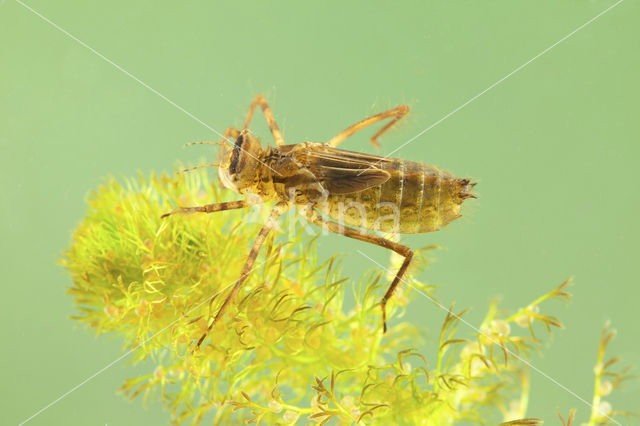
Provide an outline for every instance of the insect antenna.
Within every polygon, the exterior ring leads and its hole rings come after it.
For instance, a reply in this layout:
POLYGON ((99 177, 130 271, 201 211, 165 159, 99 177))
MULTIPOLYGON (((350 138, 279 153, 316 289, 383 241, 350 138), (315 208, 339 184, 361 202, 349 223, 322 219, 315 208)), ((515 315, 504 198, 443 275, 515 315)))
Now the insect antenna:
POLYGON ((198 169, 208 167, 220 167, 220 163, 211 163, 209 164, 199 165, 181 170, 180 174, 181 173, 184 173, 192 171, 198 169))
POLYGON ((184 147, 195 145, 219 145, 221 146, 225 144, 225 142, 213 142, 203 141, 200 141, 196 142, 185 143, 184 147))

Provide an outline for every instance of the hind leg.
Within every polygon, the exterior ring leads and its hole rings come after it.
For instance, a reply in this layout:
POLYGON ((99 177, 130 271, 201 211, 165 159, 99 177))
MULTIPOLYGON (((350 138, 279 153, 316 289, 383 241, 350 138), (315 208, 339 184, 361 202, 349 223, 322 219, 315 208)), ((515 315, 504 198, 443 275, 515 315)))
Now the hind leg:
MULTIPOLYGON (((240 276, 235 283, 228 295, 219 308, 216 315, 204 334, 199 340, 196 346, 196 350, 201 347, 209 332, 213 327, 223 316, 227 308, 239 291, 247 277, 252 272, 254 264, 261 247, 270 231, 277 225, 277 218, 287 211, 291 206, 281 203, 275 206, 266 222, 263 226, 255 240, 243 267, 240 276)), ((216 298, 217 294, 212 297, 216 298)))
POLYGON ((386 318, 386 306, 394 291, 401 281, 409 266, 413 256, 413 252, 409 247, 364 231, 349 227, 327 219, 322 216, 315 210, 311 207, 307 207, 302 213, 308 221, 334 233, 346 236, 355 239, 377 245, 393 251, 403 256, 404 260, 394 279, 388 288, 381 301, 382 317, 383 332, 387 331, 386 318))
POLYGON ((353 134, 371 125, 388 118, 392 118, 391 121, 384 126, 370 138, 370 142, 378 149, 380 146, 377 139, 394 125, 409 112, 409 107, 406 105, 401 105, 397 107, 372 116, 364 119, 347 128, 328 141, 327 144, 333 147, 337 146, 353 134))

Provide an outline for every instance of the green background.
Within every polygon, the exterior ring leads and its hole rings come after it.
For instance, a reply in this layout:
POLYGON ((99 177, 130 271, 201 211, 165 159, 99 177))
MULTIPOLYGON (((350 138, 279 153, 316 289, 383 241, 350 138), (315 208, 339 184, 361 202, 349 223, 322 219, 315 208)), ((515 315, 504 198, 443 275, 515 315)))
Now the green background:
MULTIPOLYGON (((586 400, 591 400, 593 368, 601 326, 610 319, 619 332, 608 353, 640 365, 638 258, 640 194, 638 184, 640 12, 638 1, 626 0, 397 152, 394 156, 426 162, 477 180, 479 199, 464 203, 464 217, 438 233, 402 237, 413 248, 435 243, 445 247, 419 279, 440 286, 436 294, 445 305, 455 301, 458 308, 474 307, 467 319, 478 325, 490 300, 499 295, 505 308, 521 307, 573 275, 573 303, 550 302, 542 310, 560 316, 567 329, 555 332, 543 355, 532 358, 536 367, 586 400)), ((607 8, 613 1, 579 1, 299 2, 215 2, 89 1, 52 2, 29 0, 31 7, 219 132, 229 125, 240 126, 249 102, 256 93, 266 94, 288 143, 325 140, 366 115, 407 102, 413 112, 400 128, 381 138, 384 155, 439 120, 607 8)), ((68 318, 73 312, 71 298, 64 293, 70 279, 55 263, 85 211, 86 194, 109 175, 131 176, 140 171, 171 170, 178 161, 197 162, 207 148, 180 149, 186 141, 219 139, 206 127, 13 0, 0 1, 0 124, 2 209, 1 389, 3 423, 21 422, 120 356, 122 340, 94 336, 68 318)), ((140 400, 126 402, 115 390, 137 370, 123 359, 33 419, 29 424, 167 424, 168 416, 155 401, 145 411, 140 400)), ((583 421, 589 407, 543 376, 533 371, 530 414, 556 424, 555 408, 566 414, 574 406, 583 421)), ((355 250, 359 249, 383 263, 389 258, 383 249, 328 236, 321 243, 321 253, 349 252, 346 272, 354 277, 375 266, 355 250)), ((427 300, 416 295, 405 318, 427 328, 433 336, 445 314, 427 300)), ((635 409, 640 393, 637 381, 607 398, 615 409, 635 409)), ((345 143, 347 149, 374 152, 364 132, 345 143)), ((255 131, 269 139, 260 117, 255 131)))

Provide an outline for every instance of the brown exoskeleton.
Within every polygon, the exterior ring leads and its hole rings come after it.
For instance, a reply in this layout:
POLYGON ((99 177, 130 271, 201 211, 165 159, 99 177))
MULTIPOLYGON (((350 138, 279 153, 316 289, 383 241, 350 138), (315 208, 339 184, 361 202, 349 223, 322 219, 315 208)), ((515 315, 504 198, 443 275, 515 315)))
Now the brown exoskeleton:
MULTIPOLYGON (((332 232, 387 248, 403 256, 404 261, 381 301, 383 331, 386 331, 386 305, 410 264, 413 254, 409 247, 366 231, 380 231, 404 234, 432 232, 461 216, 459 210, 463 200, 476 197, 468 192, 474 184, 433 166, 411 161, 381 157, 338 149, 338 145, 355 133, 384 119, 392 119, 370 139, 377 146, 377 138, 408 113, 409 108, 405 105, 374 115, 352 125, 325 143, 307 142, 287 146, 265 98, 258 94, 251 104, 242 131, 232 128, 226 130, 224 138, 233 137, 236 143, 230 149, 221 141, 220 162, 199 167, 218 166, 219 178, 224 186, 240 194, 255 194, 260 202, 275 201, 275 206, 254 242, 239 278, 220 307, 209 329, 219 320, 247 277, 267 235, 275 227, 277 218, 293 206, 310 222, 332 232), (263 149, 259 141, 248 129, 256 106, 261 107, 277 146, 263 149)), ((161 217, 178 213, 197 212, 207 213, 248 207, 256 203, 250 197, 244 200, 181 208, 161 217)), ((198 341, 199 346, 207 334, 198 341)))

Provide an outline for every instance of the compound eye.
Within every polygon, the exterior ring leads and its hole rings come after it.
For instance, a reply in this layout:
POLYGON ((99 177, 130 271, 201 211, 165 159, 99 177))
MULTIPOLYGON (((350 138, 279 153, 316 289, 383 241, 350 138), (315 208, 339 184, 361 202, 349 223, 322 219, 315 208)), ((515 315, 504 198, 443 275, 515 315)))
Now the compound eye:
POLYGON ((230 160, 229 171, 231 174, 235 174, 237 171, 238 162, 240 157, 240 151, 242 150, 242 146, 244 142, 244 135, 245 134, 241 133, 236 140, 230 160))

